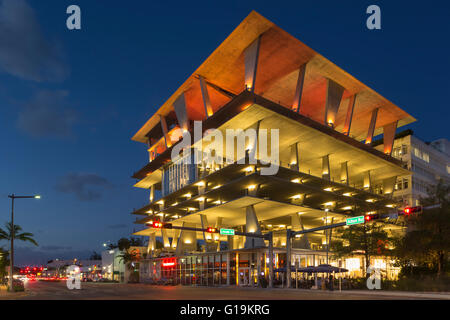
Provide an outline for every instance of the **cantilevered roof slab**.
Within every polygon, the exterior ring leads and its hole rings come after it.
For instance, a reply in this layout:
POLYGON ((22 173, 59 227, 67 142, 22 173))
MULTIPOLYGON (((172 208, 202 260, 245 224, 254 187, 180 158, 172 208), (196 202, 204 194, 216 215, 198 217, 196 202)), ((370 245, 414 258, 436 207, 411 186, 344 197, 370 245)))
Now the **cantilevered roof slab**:
POLYGON ((334 81, 345 88, 342 105, 337 115, 335 126, 336 130, 342 130, 345 117, 347 99, 352 95, 357 94, 351 131, 350 135, 360 140, 365 139, 370 115, 374 109, 380 108, 374 135, 380 134, 384 125, 398 121, 398 125, 402 126, 415 121, 413 117, 385 98, 288 33, 257 13, 252 11, 224 41, 172 95, 132 138, 136 141, 147 142, 146 134, 159 123, 159 115, 167 116, 173 113, 173 103, 184 92, 190 120, 201 120, 206 117, 203 106, 198 77, 202 76, 207 82, 213 109, 221 108, 231 97, 225 93, 238 94, 244 90, 244 51, 252 42, 261 37, 257 74, 254 92, 287 108, 292 108, 299 67, 303 64, 307 63, 300 113, 323 123, 327 78, 334 81))

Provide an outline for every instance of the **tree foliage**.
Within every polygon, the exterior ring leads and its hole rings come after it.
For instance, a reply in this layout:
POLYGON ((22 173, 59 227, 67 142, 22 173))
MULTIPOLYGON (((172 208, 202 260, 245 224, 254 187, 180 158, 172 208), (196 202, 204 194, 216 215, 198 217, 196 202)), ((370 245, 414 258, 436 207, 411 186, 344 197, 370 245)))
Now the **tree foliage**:
MULTIPOLYGON (((14 225, 14 239, 26 242, 30 242, 36 246, 38 246, 38 243, 33 239, 34 235, 33 233, 25 232, 21 232, 23 228, 18 225, 14 225)), ((5 224, 6 228, 4 229, 0 228, 0 240, 6 240, 10 241, 11 239, 11 235, 13 230, 11 222, 9 222, 5 224)))
POLYGON ((391 239, 381 223, 368 223, 370 224, 355 225, 345 228, 344 228, 337 232, 337 236, 338 240, 333 240, 331 243, 331 250, 334 256, 338 258, 347 257, 356 254, 363 254, 365 258, 365 265, 366 271, 369 266, 371 256, 386 256, 391 254, 389 247, 391 239))
POLYGON ((443 274, 446 267, 450 245, 450 198, 449 196, 450 186, 441 180, 438 184, 428 188, 428 197, 420 199, 424 208, 422 213, 406 217, 407 229, 408 230, 404 236, 396 239, 396 247, 395 254, 400 259, 400 263, 404 269, 414 267, 427 267, 430 269, 435 269, 439 276, 443 274), (440 205, 433 208, 426 208, 434 205, 440 205))

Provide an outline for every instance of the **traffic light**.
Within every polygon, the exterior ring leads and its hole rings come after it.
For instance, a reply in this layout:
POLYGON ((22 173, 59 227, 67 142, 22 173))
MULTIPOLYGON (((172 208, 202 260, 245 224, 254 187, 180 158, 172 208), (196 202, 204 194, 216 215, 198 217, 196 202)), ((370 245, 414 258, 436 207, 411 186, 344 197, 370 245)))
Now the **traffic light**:
POLYGON ((152 224, 152 227, 155 228, 159 228, 172 229, 172 224, 168 223, 166 223, 158 221, 154 221, 152 224))
POLYGON ((366 223, 371 221, 376 220, 380 218, 380 215, 378 214, 368 214, 367 216, 366 214, 364 218, 366 223))
POLYGON ((206 232, 211 233, 216 233, 219 231, 217 229, 212 227, 208 227, 206 230, 206 232))
POLYGON ((399 215, 405 215, 407 216, 414 213, 421 213, 422 211, 422 206, 417 206, 415 207, 407 207, 403 210, 399 212, 399 215))

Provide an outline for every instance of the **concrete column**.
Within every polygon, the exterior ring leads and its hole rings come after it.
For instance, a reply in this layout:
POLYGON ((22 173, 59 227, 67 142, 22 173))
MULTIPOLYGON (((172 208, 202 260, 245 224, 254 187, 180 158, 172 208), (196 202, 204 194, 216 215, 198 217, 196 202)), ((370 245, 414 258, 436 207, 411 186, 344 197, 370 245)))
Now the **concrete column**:
MULTIPOLYGON (((214 234, 203 232, 203 239, 205 242, 205 250, 206 252, 210 252, 217 251, 217 248, 213 238, 214 234)), ((201 223, 202 229, 207 229, 209 226, 206 215, 202 214, 200 214, 201 223)))
POLYGON ((326 180, 330 180, 331 178, 330 168, 329 159, 329 155, 327 155, 322 157, 322 178, 326 180))
POLYGON ((365 144, 369 144, 372 143, 374 133, 376 125, 377 116, 379 108, 377 108, 373 110, 369 126, 367 136, 365 142, 365 144))
POLYGON ((261 253, 258 249, 257 254, 257 285, 259 288, 260 284, 261 267, 261 253))
POLYGON ((167 230, 163 228, 161 230, 161 235, 163 239, 163 243, 164 249, 169 250, 171 248, 169 238, 167 232, 167 230))
POLYGON ((397 176, 395 176, 385 179, 384 178, 382 182, 383 184, 383 194, 392 196, 395 188, 395 184, 397 180, 397 176))
POLYGON ((185 94, 183 93, 174 101, 173 105, 178 122, 179 125, 181 129, 185 132, 189 130, 189 120, 186 105, 185 98, 185 94))
POLYGON ((289 165, 290 169, 297 171, 299 171, 299 154, 298 143, 296 143, 290 146, 290 161, 289 165))
POLYGON ((254 92, 257 70, 259 53, 260 41, 260 37, 258 37, 251 45, 244 50, 245 70, 245 86, 247 90, 254 92))
POLYGON ((348 136, 350 135, 351 126, 356 98, 357 95, 355 94, 349 98, 349 102, 348 105, 346 118, 343 130, 343 133, 348 136))
MULTIPOLYGON (((294 237, 292 240, 292 248, 311 249, 309 241, 307 234, 303 234, 298 238, 294 237)), ((291 223, 292 229, 293 231, 297 231, 304 230, 304 227, 303 222, 298 213, 296 213, 291 215, 291 223)))
POLYGON ((383 133, 384 153, 390 155, 391 155, 393 147, 395 136, 396 129, 397 127, 398 121, 396 121, 392 123, 384 126, 383 129, 383 133))
POLYGON ((363 184, 363 188, 368 190, 370 191, 372 189, 371 180, 370 170, 364 172, 363 184))
MULTIPOLYGON (((214 241, 217 241, 217 242, 216 251, 219 252, 220 250, 221 241, 220 240, 220 236, 218 234, 212 235, 218 239, 214 238, 214 241)), ((216 224, 215 223, 215 227, 218 231, 222 226, 222 222, 223 218, 221 217, 217 217, 216 224)))
MULTIPOLYGON (((246 207, 246 232, 253 233, 261 235, 261 230, 256 214, 255 210, 253 205, 246 207)), ((246 237, 244 247, 247 248, 261 247, 264 246, 264 240, 260 238, 256 238, 246 237)))
POLYGON ((201 91, 204 107, 206 118, 207 118, 213 115, 213 110, 211 104, 209 95, 206 82, 202 76, 199 76, 200 85, 201 91))
POLYGON ((227 275, 227 283, 226 283, 229 287, 230 283, 230 275, 231 277, 230 270, 230 254, 228 251, 226 255, 227 265, 227 271, 226 269, 227 275))
POLYGON ((273 269, 273 233, 272 230, 269 234, 269 249, 268 247, 269 255, 269 288, 273 288, 273 282, 274 278, 273 269))
POLYGON ((153 183, 153 186, 152 184, 150 188, 149 191, 150 189, 149 200, 151 204, 154 200, 155 186, 153 183))
POLYGON ((335 125, 336 116, 338 111, 344 90, 344 88, 332 80, 327 78, 327 90, 326 95, 325 114, 325 118, 324 120, 325 124, 334 127, 335 125))
POLYGON ((165 144, 166 148, 170 148, 172 145, 171 139, 170 138, 168 134, 168 129, 166 120, 164 116, 160 115, 160 121, 163 133, 164 138, 165 140, 165 144))
POLYGON ((304 80, 306 71, 306 67, 306 63, 300 67, 297 81, 296 90, 293 103, 292 106, 293 111, 300 113, 301 101, 304 83, 304 80))
POLYGON ((348 163, 347 161, 342 163, 341 162, 340 180, 340 182, 344 184, 349 185, 348 172, 348 163))
POLYGON ((174 229, 174 235, 172 239, 172 249, 176 249, 177 248, 178 240, 179 236, 180 238, 181 231, 180 229, 176 229, 175 231, 174 229))
POLYGON ((289 229, 287 229, 286 236, 286 272, 287 288, 290 288, 291 284, 291 253, 292 255, 291 248, 291 230, 289 229))
MULTIPOLYGON (((196 233, 195 231, 185 230, 181 230, 180 236, 179 236, 176 249, 176 255, 182 255, 186 250, 191 251, 195 251, 197 248, 197 242, 196 233)), ((185 222, 184 221, 182 227, 189 227, 196 228, 195 224, 189 224, 185 222)))
POLYGON ((153 233, 149 235, 148 247, 147 248, 147 253, 149 256, 153 256, 153 252, 156 248, 156 235, 157 234, 153 233))

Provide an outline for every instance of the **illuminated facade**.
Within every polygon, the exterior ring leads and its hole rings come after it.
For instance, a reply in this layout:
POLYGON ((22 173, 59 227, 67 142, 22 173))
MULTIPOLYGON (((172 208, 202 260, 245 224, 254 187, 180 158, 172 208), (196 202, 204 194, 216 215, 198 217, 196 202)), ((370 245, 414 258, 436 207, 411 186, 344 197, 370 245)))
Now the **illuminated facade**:
MULTIPOLYGON (((267 275, 268 248, 264 239, 185 230, 152 228, 149 223, 155 221, 169 222, 176 226, 205 229, 210 226, 257 234, 273 231, 275 269, 286 265, 286 229, 302 230, 342 221, 346 218, 372 212, 385 213, 395 207, 392 196, 397 177, 410 174, 401 161, 391 156, 396 128, 416 121, 413 117, 259 14, 252 12, 134 135, 133 140, 148 145, 149 162, 132 176, 137 180, 135 187, 149 189, 149 204, 132 213, 140 216, 135 222, 145 227, 134 235, 149 236, 148 255, 140 264, 142 281, 169 279, 177 283, 211 285, 258 285, 267 275), (258 140, 264 131, 276 129, 278 136, 276 174, 261 174, 267 164, 260 162, 248 164, 250 152, 260 161, 261 150, 249 142, 246 146, 245 163, 239 163, 239 152, 233 153, 233 158, 223 163, 206 164, 202 162, 186 164, 180 159, 172 160, 171 153, 183 140, 182 133, 191 133, 188 148, 192 154, 183 153, 180 157, 192 157, 199 151, 205 152, 212 141, 194 133, 197 122, 201 122, 203 135, 208 129, 217 129, 225 135, 227 129, 255 129, 258 140), (373 137, 381 134, 385 137, 381 152, 372 146, 373 137), (157 248, 157 238, 162 239, 162 248, 157 248)), ((321 231, 308 234, 292 240, 292 263, 304 267, 329 262, 346 268, 346 260, 331 261, 327 252, 333 233, 321 231)))

